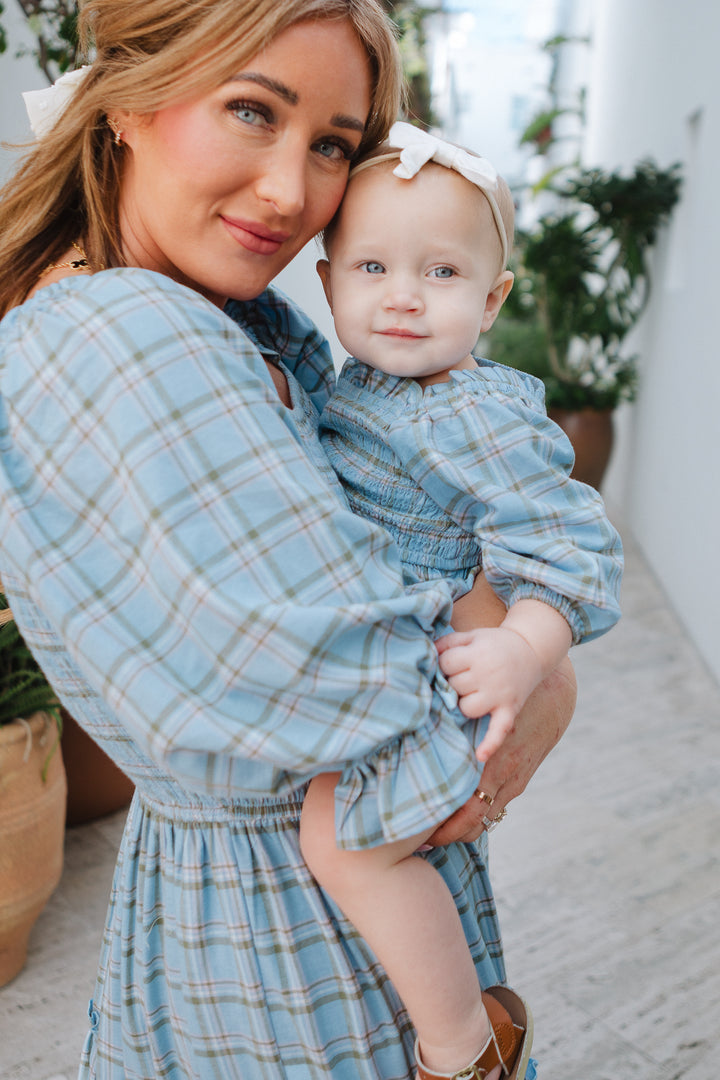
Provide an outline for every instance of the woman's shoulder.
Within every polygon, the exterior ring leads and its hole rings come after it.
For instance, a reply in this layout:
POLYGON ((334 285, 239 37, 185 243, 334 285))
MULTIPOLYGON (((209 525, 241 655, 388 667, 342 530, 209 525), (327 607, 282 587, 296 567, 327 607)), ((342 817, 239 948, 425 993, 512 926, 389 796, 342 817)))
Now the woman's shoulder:
POLYGON ((136 267, 111 268, 90 276, 69 276, 39 289, 21 305, 11 310, 1 324, 3 346, 7 349, 14 343, 23 348, 33 341, 44 351, 53 343, 53 353, 67 353, 92 341, 97 348, 116 349, 123 355, 141 355, 147 351, 167 350, 181 342, 186 350, 201 346, 230 347, 235 354, 259 356, 262 351, 255 334, 238 319, 231 318, 217 306, 194 290, 161 273, 136 267))
POLYGON ((141 346, 142 342, 168 332, 181 333, 197 326, 213 326, 220 332, 224 323, 233 326, 216 307, 192 290, 159 273, 138 268, 113 268, 90 276, 69 276, 39 289, 26 301, 9 312, 2 321, 2 338, 6 346, 14 339, 22 339, 33 332, 46 346, 53 334, 58 349, 69 348, 92 335, 98 343, 120 338, 129 350, 141 346))
POLYGON ((116 268, 80 278, 71 276, 41 289, 27 301, 7 314, 0 327, 0 342, 6 373, 5 390, 17 379, 51 371, 59 383, 80 379, 84 385, 104 380, 113 387, 147 386, 155 379, 167 384, 172 397, 184 386, 206 380, 248 388, 251 382, 259 395, 269 377, 256 343, 216 306, 192 290, 156 272, 134 268, 116 268))
POLYGON ((241 355, 280 360, 295 376, 320 408, 334 386, 334 371, 327 341, 313 323, 290 299, 271 286, 255 299, 244 301, 230 300, 223 311, 195 291, 162 274, 145 269, 128 267, 106 270, 91 276, 70 276, 39 289, 30 299, 7 314, 2 323, 1 340, 5 349, 15 344, 24 349, 33 336, 46 345, 52 337, 59 350, 67 353, 92 336, 97 344, 121 348, 123 353, 140 353, 163 342, 202 339, 217 345, 230 344, 237 359, 241 355))
POLYGON ((176 282, 162 273, 136 267, 123 267, 109 269, 90 275, 70 275, 36 290, 23 304, 13 309, 7 317, 14 316, 19 319, 35 317, 47 312, 65 312, 70 316, 77 310, 102 304, 112 306, 126 304, 141 300, 138 306, 151 308, 158 303, 169 302, 201 308, 214 307, 195 291, 176 282))

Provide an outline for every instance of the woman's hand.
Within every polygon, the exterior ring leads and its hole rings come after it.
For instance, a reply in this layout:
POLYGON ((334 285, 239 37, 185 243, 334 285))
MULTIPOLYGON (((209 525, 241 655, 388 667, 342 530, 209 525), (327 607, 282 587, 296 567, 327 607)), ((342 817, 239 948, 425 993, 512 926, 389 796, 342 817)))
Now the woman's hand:
MULTIPOLYGON (((517 716, 513 727, 500 746, 486 763, 482 775, 481 790, 493 799, 492 806, 475 794, 434 832, 428 842, 435 846, 460 841, 468 842, 476 839, 484 830, 483 817, 494 818, 515 798, 523 792, 540 764, 566 731, 574 711, 576 699, 576 682, 571 662, 566 658, 534 690, 517 716)), ((504 620, 506 610, 482 575, 477 576, 473 590, 454 604, 453 626, 456 631, 464 632, 480 626, 497 626, 504 620)))

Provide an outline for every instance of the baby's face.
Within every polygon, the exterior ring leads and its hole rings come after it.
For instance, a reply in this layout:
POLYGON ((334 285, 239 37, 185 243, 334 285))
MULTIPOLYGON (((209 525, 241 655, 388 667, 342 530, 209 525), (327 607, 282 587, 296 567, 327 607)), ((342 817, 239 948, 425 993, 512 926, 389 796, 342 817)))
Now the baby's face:
POLYGON ((330 262, 318 266, 333 313, 338 337, 349 354, 389 374, 419 378, 454 368, 475 366, 471 354, 482 331, 489 328, 497 311, 488 316, 489 295, 499 274, 500 245, 490 208, 480 191, 458 174, 439 165, 426 166, 410 181, 392 176, 393 164, 374 166, 360 173, 349 185, 331 247, 330 262))

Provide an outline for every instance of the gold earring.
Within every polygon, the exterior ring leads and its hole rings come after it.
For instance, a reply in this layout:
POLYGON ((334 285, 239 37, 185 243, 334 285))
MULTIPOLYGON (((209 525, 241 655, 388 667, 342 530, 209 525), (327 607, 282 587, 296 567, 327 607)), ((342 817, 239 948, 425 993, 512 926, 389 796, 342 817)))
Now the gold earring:
POLYGON ((115 145, 122 145, 122 131, 118 122, 111 117, 107 117, 107 122, 114 134, 114 140, 115 145))

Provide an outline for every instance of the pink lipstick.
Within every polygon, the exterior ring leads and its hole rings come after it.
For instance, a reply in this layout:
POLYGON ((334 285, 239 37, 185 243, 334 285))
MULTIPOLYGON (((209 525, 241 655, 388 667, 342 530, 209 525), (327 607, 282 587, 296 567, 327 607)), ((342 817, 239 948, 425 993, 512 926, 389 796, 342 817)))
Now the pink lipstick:
POLYGON ((290 233, 272 230, 261 223, 231 218, 221 215, 221 219, 229 234, 242 246, 250 252, 262 255, 270 255, 276 253, 284 242, 289 238, 290 233))

